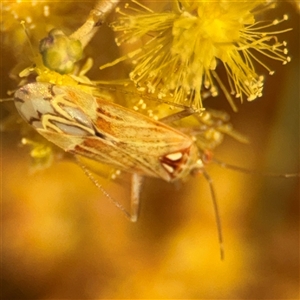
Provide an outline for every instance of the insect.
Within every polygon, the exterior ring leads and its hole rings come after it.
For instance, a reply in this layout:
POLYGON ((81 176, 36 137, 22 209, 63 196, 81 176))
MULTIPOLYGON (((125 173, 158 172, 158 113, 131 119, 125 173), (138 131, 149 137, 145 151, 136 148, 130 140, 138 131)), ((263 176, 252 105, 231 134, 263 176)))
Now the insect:
MULTIPOLYGON (((224 258, 222 230, 218 207, 212 181, 205 170, 205 165, 212 160, 210 152, 199 149, 193 137, 168 125, 161 121, 157 121, 142 114, 98 97, 73 86, 63 86, 46 83, 36 82, 25 85, 15 92, 14 97, 15 106, 23 119, 33 127, 40 134, 48 140, 67 152, 76 155, 78 163, 85 173, 96 185, 132 222, 136 222, 138 217, 140 200, 140 193, 143 177, 155 177, 170 182, 183 179, 188 175, 203 174, 209 183, 216 217, 221 256, 224 258), (86 157, 106 164, 131 174, 131 204, 130 213, 107 193, 97 181, 87 167, 81 162, 80 157, 86 157)), ((213 161, 224 167, 248 173, 252 171, 229 165, 214 159, 213 161)), ((299 174, 283 174, 282 177, 292 177, 299 176, 299 174)), ((166 121, 174 120, 174 115, 162 119, 166 121)), ((279 176, 276 174, 264 174, 269 175, 279 176)))
POLYGON ((140 183, 143 176, 155 177, 171 182, 181 179, 192 173, 202 172, 206 158, 204 153, 200 153, 192 138, 167 125, 136 112, 87 93, 77 88, 36 82, 25 85, 15 92, 14 98, 16 107, 21 116, 45 138, 64 150, 72 154, 84 156, 109 165, 132 174, 132 193, 130 221, 137 221, 140 183))

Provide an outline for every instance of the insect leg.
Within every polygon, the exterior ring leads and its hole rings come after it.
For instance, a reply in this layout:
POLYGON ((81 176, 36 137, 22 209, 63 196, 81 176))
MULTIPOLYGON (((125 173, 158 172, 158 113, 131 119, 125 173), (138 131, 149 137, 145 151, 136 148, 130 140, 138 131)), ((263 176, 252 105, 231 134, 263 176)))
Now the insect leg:
POLYGON ((85 174, 94 184, 112 203, 124 213, 127 219, 132 220, 132 217, 130 213, 116 200, 107 192, 89 170, 80 160, 79 157, 74 156, 77 162, 77 163, 81 168, 85 174))
POLYGON ((221 260, 224 260, 224 253, 223 238, 221 220, 220 215, 218 207, 217 200, 214 188, 212 179, 211 178, 208 174, 208 173, 203 170, 202 173, 207 181, 209 185, 211 193, 212 199, 213 204, 215 213, 218 236, 220 248, 220 252, 221 260))
POLYGON ((141 186, 143 181, 143 177, 140 175, 135 173, 132 175, 131 184, 131 214, 130 219, 132 222, 136 222, 138 218, 140 207, 140 194, 141 186))

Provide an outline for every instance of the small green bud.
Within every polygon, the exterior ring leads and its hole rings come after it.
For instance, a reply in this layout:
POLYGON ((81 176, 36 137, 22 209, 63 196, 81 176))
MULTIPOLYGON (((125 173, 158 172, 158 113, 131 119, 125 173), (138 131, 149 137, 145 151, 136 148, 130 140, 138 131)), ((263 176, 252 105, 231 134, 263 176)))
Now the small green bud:
POLYGON ((57 72, 61 74, 66 74, 71 72, 74 68, 74 64, 82 58, 83 51, 82 46, 80 41, 78 40, 71 39, 64 34, 61 30, 56 29, 52 29, 49 33, 47 37, 41 40, 40 45, 40 52, 42 56, 44 65, 50 69, 57 72))

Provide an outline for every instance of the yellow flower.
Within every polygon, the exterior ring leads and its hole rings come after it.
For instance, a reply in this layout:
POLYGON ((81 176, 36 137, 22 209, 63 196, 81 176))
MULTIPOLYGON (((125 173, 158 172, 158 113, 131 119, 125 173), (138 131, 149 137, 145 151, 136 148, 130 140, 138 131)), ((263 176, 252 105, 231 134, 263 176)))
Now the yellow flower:
POLYGON ((126 42, 131 43, 146 37, 147 39, 143 47, 133 51, 114 62, 101 67, 102 68, 112 65, 127 58, 131 59, 134 64, 134 68, 129 77, 141 88, 146 88, 148 92, 154 93, 159 97, 173 97, 172 101, 193 107, 197 110, 203 109, 201 94, 203 87, 210 90, 213 96, 217 94, 216 80, 235 111, 236 107, 229 93, 216 72, 217 65, 221 61, 225 68, 232 94, 242 100, 245 94, 249 102, 262 95, 263 83, 263 77, 257 74, 253 62, 257 62, 267 69, 270 73, 274 73, 255 55, 255 51, 268 57, 286 63, 291 59, 286 55, 285 42, 278 42, 275 34, 287 31, 267 32, 266 29, 287 19, 285 15, 282 20, 276 20, 272 22, 256 21, 256 13, 261 5, 267 1, 183 1, 173 0, 173 9, 165 12, 155 12, 135 1, 139 8, 134 8, 128 5, 126 12, 119 10, 120 16, 116 22, 112 23, 112 28, 122 34, 116 39, 118 45, 126 42), (131 7, 131 13, 128 12, 131 7))
MULTIPOLYGON (((102 83, 102 89, 92 88, 92 84, 100 84, 100 81, 93 81, 85 74, 92 68, 92 58, 88 59, 85 64, 73 65, 82 55, 82 50, 77 40, 64 35, 61 30, 51 30, 46 38, 42 33, 45 29, 41 24, 40 8, 36 17, 32 15, 31 19, 35 20, 33 28, 38 28, 41 36, 45 38, 40 41, 40 51, 42 55, 38 55, 37 45, 31 45, 32 59, 29 67, 24 68, 23 63, 21 73, 19 66, 14 73, 19 81, 19 87, 33 81, 50 83, 65 86, 73 86, 78 89, 82 89, 87 92, 105 99, 121 104, 148 116, 155 119, 163 118, 170 113, 170 108, 166 101, 153 101, 152 96, 141 99, 144 96, 139 93, 134 85, 123 82, 116 84, 116 90, 110 91, 110 87, 114 85, 112 81, 102 83)), ((235 132, 230 124, 227 116, 223 113, 219 113, 208 110, 199 116, 192 116, 172 125, 187 134, 193 137, 197 145, 200 150, 213 150, 222 142, 224 135, 229 135, 244 143, 246 139, 235 132)), ((8 127, 14 122, 20 124, 20 131, 23 138, 23 144, 32 147, 31 156, 33 159, 35 169, 50 165, 53 160, 60 159, 65 157, 63 152, 37 134, 35 130, 25 122, 20 122, 20 117, 16 114, 6 119, 3 126, 8 127)), ((12 12, 17 13, 18 5, 16 4, 7 12, 11 12, 2 21, 10 20, 9 16, 12 12)), ((52 24, 52 16, 56 14, 50 14, 47 23, 52 24)), ((30 10, 18 10, 19 14, 23 11, 23 15, 27 14, 30 10)), ((27 31, 29 36, 34 35, 31 29, 27 31)), ((98 55, 97 49, 94 47, 94 56, 98 55)), ((22 29, 20 20, 15 23, 22 29)), ((27 28, 29 22, 21 22, 26 24, 24 28, 27 28)), ((4 32, 9 35, 12 29, 4 32)), ((23 34, 26 38, 25 30, 23 28, 23 34)), ((24 42, 28 46, 29 39, 24 42)), ((169 17, 168 13, 165 17, 169 17)))

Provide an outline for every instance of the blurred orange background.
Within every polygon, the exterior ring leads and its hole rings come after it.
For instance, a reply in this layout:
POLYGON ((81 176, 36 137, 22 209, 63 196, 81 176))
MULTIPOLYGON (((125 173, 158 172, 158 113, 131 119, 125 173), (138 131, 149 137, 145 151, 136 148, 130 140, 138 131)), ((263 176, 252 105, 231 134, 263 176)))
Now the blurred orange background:
MULTIPOLYGON (((222 219, 225 248, 225 261, 220 261, 216 227, 208 184, 202 176, 192 178, 178 187, 159 180, 147 178, 142 190, 142 207, 139 221, 135 224, 128 222, 123 216, 89 180, 76 164, 65 161, 56 163, 47 169, 31 174, 28 147, 20 147, 21 135, 17 132, 2 132, 1 170, 2 280, 2 299, 102 299, 106 298, 147 299, 299 299, 299 179, 273 178, 239 173, 213 165, 207 166, 207 171, 213 179, 222 219)), ((299 172, 299 15, 290 3, 282 3, 280 8, 271 12, 267 18, 281 17, 282 13, 288 13, 290 20, 283 25, 294 29, 278 37, 287 41, 292 61, 285 66, 267 59, 267 64, 277 72, 272 76, 267 75, 267 71, 258 69, 266 75, 264 96, 252 102, 239 105, 239 112, 234 114, 227 103, 219 97, 208 100, 210 106, 229 112, 235 128, 249 137, 252 144, 243 145, 227 137, 224 142, 215 152, 215 156, 225 162, 256 170, 283 173, 299 172)), ((95 62, 96 67, 109 61, 116 50, 114 46, 106 46, 112 39, 110 30, 103 26, 89 49, 99 54, 99 61, 95 62)), ((1 51, 1 96, 6 97, 5 90, 15 87, 7 75, 21 56, 15 58, 7 44, 1 51)), ((91 2, 80 3, 86 10, 76 12, 77 4, 73 4, 73 9, 66 17, 84 20, 85 15, 92 6, 91 2)))

